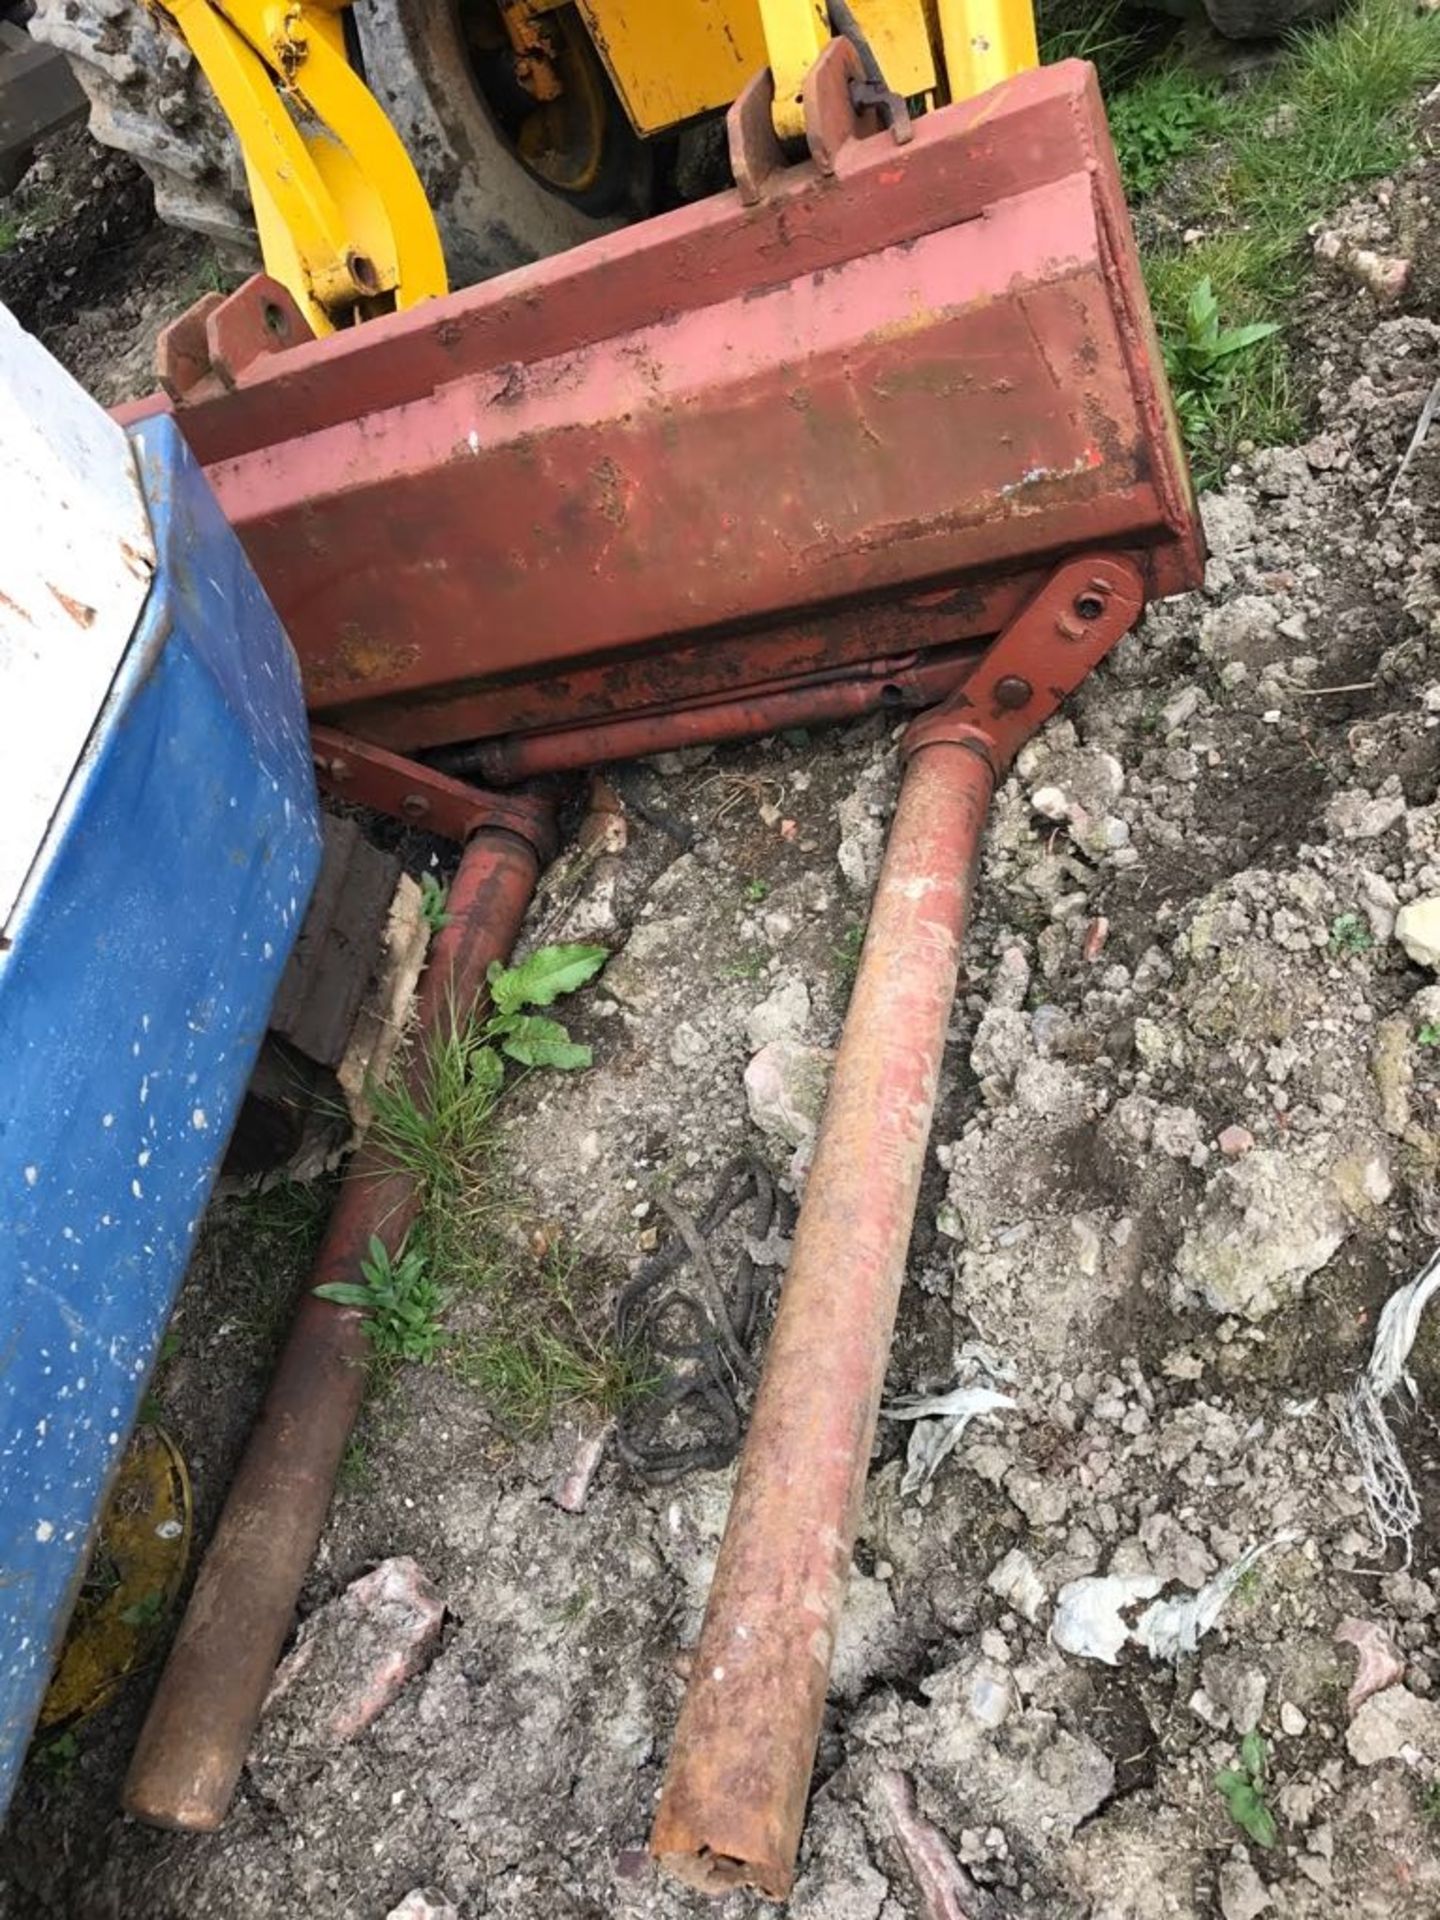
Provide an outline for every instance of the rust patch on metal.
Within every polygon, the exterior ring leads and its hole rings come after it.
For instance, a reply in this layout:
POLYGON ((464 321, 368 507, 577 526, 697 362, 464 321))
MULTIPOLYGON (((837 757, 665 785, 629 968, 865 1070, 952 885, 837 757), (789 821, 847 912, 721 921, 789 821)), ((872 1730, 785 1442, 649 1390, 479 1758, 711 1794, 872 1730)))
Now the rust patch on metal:
POLYGON ((10 615, 23 619, 27 625, 34 626, 34 619, 30 612, 20 604, 0 587, 0 606, 4 607, 10 615))
POLYGON ((393 677, 411 667, 420 656, 417 643, 389 641, 375 638, 355 629, 343 632, 336 647, 332 672, 326 676, 330 685, 362 683, 393 677))
POLYGON ((96 609, 66 593, 52 583, 47 583, 49 591, 70 618, 81 628, 86 629, 92 626, 97 616, 96 609))
POLYGON ((612 458, 605 456, 597 463, 592 472, 596 490, 598 508, 602 516, 617 527, 623 526, 627 518, 627 508, 623 476, 612 458))

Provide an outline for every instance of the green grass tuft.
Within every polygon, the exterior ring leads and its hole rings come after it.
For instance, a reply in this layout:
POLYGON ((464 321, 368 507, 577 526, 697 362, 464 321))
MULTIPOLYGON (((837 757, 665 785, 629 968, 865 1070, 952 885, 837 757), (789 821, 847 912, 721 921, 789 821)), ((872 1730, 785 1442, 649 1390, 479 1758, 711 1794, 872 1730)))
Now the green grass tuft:
POLYGON ((1126 5, 1124 0, 1040 0, 1035 13, 1042 62, 1049 64, 1069 58, 1087 59, 1096 66, 1107 95, 1119 88, 1142 67, 1157 41, 1170 27, 1147 7, 1126 5))
POLYGON ((584 1406, 605 1415, 616 1414, 650 1389, 651 1382, 640 1360, 616 1344, 602 1310, 603 1286, 573 1250, 559 1243, 536 1267, 497 1259, 490 1266, 484 1306, 485 1324, 480 1330, 457 1336, 449 1355, 451 1370, 484 1396, 503 1424, 518 1432, 537 1432, 565 1407, 584 1406))
POLYGON ((1215 1776, 1215 1786, 1224 1799, 1231 1818, 1257 1845, 1267 1849, 1275 1847, 1278 1839, 1277 1824, 1265 1798, 1269 1769, 1268 1745, 1258 1731, 1251 1730, 1241 1742, 1239 1767, 1221 1769, 1215 1776))
POLYGON ((449 1338, 442 1319, 449 1297, 431 1271, 428 1251, 413 1234, 394 1257, 376 1235, 370 1238, 368 1256, 361 1264, 362 1280, 325 1283, 313 1289, 318 1297, 365 1311, 362 1329, 378 1362, 429 1364, 449 1338))
POLYGON ((866 923, 857 922, 849 924, 833 951, 836 976, 841 988, 847 993, 854 983, 858 973, 866 931, 866 923))
POLYGON ((1177 162, 1202 148, 1224 129, 1228 106, 1217 84, 1180 66, 1167 63, 1153 67, 1111 98, 1107 114, 1125 189, 1132 199, 1143 198, 1161 184, 1177 162))
POLYGON ((502 1087, 490 1063, 495 1059, 478 1024, 452 1016, 426 1044, 417 1097, 399 1074, 371 1090, 375 1142, 418 1183, 431 1203, 431 1210, 462 1195, 482 1175, 492 1136, 492 1120, 502 1087))
POLYGON ((453 1375, 483 1394, 506 1427, 534 1431, 562 1406, 583 1404, 609 1414, 628 1402, 644 1385, 635 1362, 612 1341, 601 1290, 574 1254, 559 1248, 540 1259, 522 1254, 499 1160, 493 1119, 505 1085, 505 1060, 530 1068, 575 1069, 589 1064, 590 1050, 573 1042, 560 1022, 527 1009, 546 1008, 591 980, 607 957, 604 948, 573 945, 540 948, 517 966, 490 968, 491 1011, 473 1019, 451 1016, 430 1040, 414 1080, 399 1071, 373 1093, 376 1141, 414 1180, 421 1195, 421 1212, 401 1255, 392 1260, 375 1241, 361 1279, 320 1289, 328 1298, 367 1309, 373 1385, 382 1392, 400 1362, 443 1358, 453 1375), (453 1332, 445 1322, 468 1292, 475 1326, 453 1332))
POLYGON ((47 231, 59 221, 64 211, 64 203, 58 194, 49 191, 32 197, 22 211, 13 206, 8 211, 0 212, 0 254, 10 251, 24 240, 33 240, 47 231))
MULTIPOLYGON (((1418 97, 1440 77, 1440 15, 1419 12, 1406 0, 1357 0, 1336 21, 1295 35, 1285 56, 1264 79, 1222 96, 1206 80, 1172 67, 1148 73, 1111 103, 1119 156, 1138 199, 1161 185, 1169 168, 1186 155, 1199 154, 1186 210, 1203 235, 1195 245, 1172 239, 1149 251, 1144 264, 1155 321, 1172 362, 1184 343, 1196 288, 1207 279, 1219 304, 1220 326, 1229 333, 1272 320, 1283 324, 1309 273, 1308 231, 1358 186, 1396 170, 1413 150, 1418 97)), ((1303 424, 1284 332, 1240 352, 1205 390, 1174 381, 1199 482, 1212 485, 1241 448, 1296 439, 1303 424)))

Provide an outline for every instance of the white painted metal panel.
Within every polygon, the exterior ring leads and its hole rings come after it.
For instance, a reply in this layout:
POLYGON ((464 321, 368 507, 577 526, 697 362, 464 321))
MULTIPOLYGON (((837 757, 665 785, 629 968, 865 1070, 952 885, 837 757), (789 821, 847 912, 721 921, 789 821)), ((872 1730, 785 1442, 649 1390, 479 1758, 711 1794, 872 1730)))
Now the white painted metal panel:
POLYGON ((7 924, 102 706, 145 600, 154 567, 154 547, 128 440, 120 428, 0 304, 0 929, 7 924))

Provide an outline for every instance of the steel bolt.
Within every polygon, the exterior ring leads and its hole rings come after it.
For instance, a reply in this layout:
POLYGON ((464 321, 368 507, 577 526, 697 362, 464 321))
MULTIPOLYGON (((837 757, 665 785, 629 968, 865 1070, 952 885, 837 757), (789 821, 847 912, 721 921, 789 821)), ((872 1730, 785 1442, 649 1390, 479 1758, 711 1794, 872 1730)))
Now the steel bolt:
POLYGON ((1013 711, 1024 707, 1032 697, 1033 690, 1029 682, 1020 676, 1008 675, 998 680, 994 689, 995 703, 1002 709, 1013 711))
POLYGON ((1074 610, 1080 618, 1086 621, 1093 621, 1101 617, 1105 609, 1105 601, 1097 594, 1090 591, 1078 595, 1074 603, 1074 610))
POLYGON ((418 820, 430 811, 430 804, 426 797, 417 793, 406 794, 401 803, 401 810, 406 817, 412 820, 418 820))

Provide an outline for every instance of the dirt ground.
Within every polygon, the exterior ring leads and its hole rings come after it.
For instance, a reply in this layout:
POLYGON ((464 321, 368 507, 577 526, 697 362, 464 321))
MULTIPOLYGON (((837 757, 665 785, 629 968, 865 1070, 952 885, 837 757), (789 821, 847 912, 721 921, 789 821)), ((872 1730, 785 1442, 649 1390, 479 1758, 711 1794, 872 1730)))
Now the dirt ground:
MULTIPOLYGON (((792 1912, 798 1919, 1175 1920, 1431 1915, 1440 1910, 1440 1440, 1424 1412, 1398 1427, 1423 1510, 1411 1564, 1377 1552, 1341 1412, 1387 1296, 1427 1260, 1440 1232, 1440 953, 1419 965, 1394 936, 1402 908, 1440 895, 1440 433, 1389 488, 1440 364, 1438 165, 1424 158, 1329 223, 1350 244, 1412 257, 1408 294, 1388 308, 1322 258, 1298 319, 1314 390, 1307 444, 1248 455, 1203 506, 1213 555, 1204 592, 1156 608, 1019 762, 994 811, 889 1377, 889 1396, 988 1378, 1016 1403, 975 1423, 918 1493, 904 1490, 907 1426, 881 1420, 792 1912), (1125 1631, 1114 1666, 1078 1652, 1067 1622, 1100 1574, 1147 1595, 1193 1592, 1253 1545, 1267 1545, 1195 1652, 1156 1658, 1125 1631), (1273 1844, 1246 1835, 1215 1781, 1258 1728, 1273 1844), (901 1781, 954 1857, 949 1906, 915 1878, 895 1813, 901 1781), (1388 1687, 1351 1706, 1357 1654, 1335 1632, 1348 1619, 1395 1655, 1388 1687)), ((607 1448, 582 1512, 554 1499, 586 1423, 517 1437, 453 1370, 411 1370, 366 1416, 302 1602, 307 1615, 385 1556, 412 1555, 444 1600, 447 1622, 432 1660, 365 1735, 336 1746, 291 1725, 262 1731, 228 1826, 209 1838, 162 1836, 122 1819, 115 1798, 151 1676, 81 1728, 67 1765, 29 1767, 0 1842, 0 1915, 73 1920, 382 1920, 411 1888, 434 1887, 464 1916, 747 1916, 764 1908, 742 1895, 712 1907, 657 1880, 642 1852, 727 1507, 732 1469, 648 1488, 607 1448)), ((616 955, 571 1019, 596 1056, 588 1073, 530 1078, 507 1104, 500 1162, 529 1226, 569 1236, 601 1274, 634 1272, 664 1232, 658 1194, 701 1212, 723 1165, 749 1150, 798 1191, 817 1089, 836 1038, 899 771, 894 735, 877 722, 635 769, 623 782, 629 844, 541 896, 530 939, 600 938, 616 955)), ((204 1532, 253 1412, 311 1224, 292 1208, 264 1223, 217 1207, 186 1288, 158 1395, 190 1462, 204 1532)), ((105 399, 142 384, 147 339, 207 270, 197 247, 145 227, 142 206, 113 241, 70 247, 64 220, 0 267, 0 292, 105 399), (80 253, 84 308, 53 318, 80 253)), ((1422 1405, 1440 1406, 1440 1322, 1428 1322, 1411 1357, 1422 1405)), ((106 209, 127 204, 123 163, 86 156, 106 209)))
POLYGON ((121 154, 97 146, 81 126, 46 141, 13 196, 0 203, 0 210, 18 226, 15 241, 0 253, 0 299, 97 398, 109 406, 153 389, 154 341, 159 330, 209 289, 225 284, 213 252, 197 235, 170 230, 155 222, 151 192, 141 171, 121 154))

